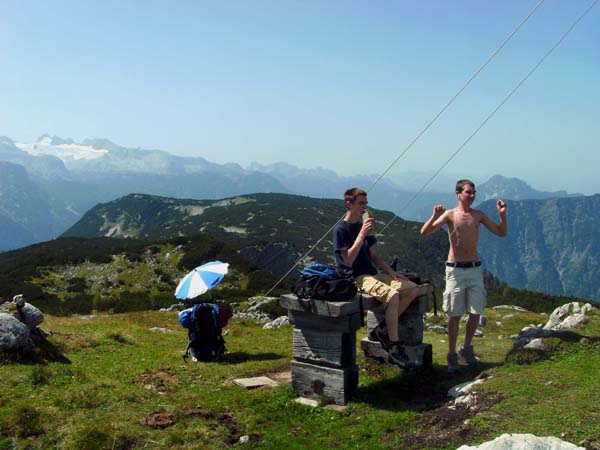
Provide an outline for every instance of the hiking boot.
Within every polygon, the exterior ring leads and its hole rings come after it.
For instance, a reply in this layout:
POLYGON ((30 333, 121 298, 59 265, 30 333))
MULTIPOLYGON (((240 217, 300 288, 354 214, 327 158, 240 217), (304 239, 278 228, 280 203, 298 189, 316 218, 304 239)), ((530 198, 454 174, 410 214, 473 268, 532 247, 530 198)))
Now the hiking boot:
POLYGON ((385 351, 389 351, 390 346, 390 342, 389 337, 387 331, 384 326, 380 324, 375 327, 369 334, 368 336, 370 340, 379 342, 385 351))
POLYGON ((404 369, 413 369, 417 367, 417 364, 411 361, 408 356, 405 352, 403 348, 397 344, 392 344, 390 349, 388 353, 388 361, 404 369))
POLYGON ((471 368, 475 367, 478 363, 478 360, 474 353, 473 347, 472 345, 468 346, 464 346, 462 344, 459 349, 458 353, 461 357, 471 368))
POLYGON ((458 356, 455 352, 454 354, 448 354, 447 357, 447 370, 448 374, 454 374, 459 372, 460 371, 460 367, 458 361, 458 356))

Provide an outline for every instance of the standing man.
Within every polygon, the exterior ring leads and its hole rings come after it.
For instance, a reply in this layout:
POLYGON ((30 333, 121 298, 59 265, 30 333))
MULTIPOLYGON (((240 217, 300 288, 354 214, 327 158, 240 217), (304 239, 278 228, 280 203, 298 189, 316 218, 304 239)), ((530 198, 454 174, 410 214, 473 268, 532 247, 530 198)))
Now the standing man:
POLYGON ((343 194, 347 211, 343 220, 336 225, 333 234, 333 245, 335 253, 336 264, 347 272, 352 273, 358 286, 363 292, 372 296, 385 305, 385 327, 377 326, 371 333, 369 337, 380 342, 382 346, 388 353, 390 362, 404 368, 410 369, 416 367, 415 363, 410 361, 403 349, 399 344, 398 321, 400 316, 418 295, 418 289, 414 283, 397 273, 377 255, 374 247, 377 241, 372 234, 374 219, 370 218, 363 223, 361 218, 367 207, 367 192, 358 188, 350 188, 343 194), (378 273, 377 267, 384 273, 378 273))
POLYGON ((470 367, 476 366, 478 361, 473 351, 472 340, 487 302, 483 279, 483 269, 478 258, 478 243, 480 223, 496 235, 502 237, 507 235, 506 204, 503 200, 498 200, 496 204, 501 223, 497 224, 480 211, 471 208, 476 196, 475 185, 472 181, 463 179, 456 182, 457 207, 446 211, 444 205, 435 205, 431 218, 422 226, 421 233, 424 237, 439 230, 443 225, 447 225, 450 245, 449 255, 446 264, 446 286, 444 294, 443 306, 445 313, 449 316, 448 327, 448 338, 449 348, 447 357, 448 373, 455 373, 459 371, 458 356, 456 352, 456 345, 461 315, 468 311, 469 316, 466 326, 464 341, 458 353, 470 367))

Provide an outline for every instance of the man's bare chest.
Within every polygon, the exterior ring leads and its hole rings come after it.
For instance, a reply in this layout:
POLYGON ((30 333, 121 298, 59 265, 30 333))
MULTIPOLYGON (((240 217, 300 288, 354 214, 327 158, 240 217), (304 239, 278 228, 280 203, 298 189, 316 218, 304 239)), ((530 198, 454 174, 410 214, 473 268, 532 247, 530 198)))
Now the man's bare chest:
POLYGON ((456 212, 454 216, 453 224, 456 232, 462 234, 477 233, 479 226, 480 221, 478 216, 471 214, 466 213, 456 212))

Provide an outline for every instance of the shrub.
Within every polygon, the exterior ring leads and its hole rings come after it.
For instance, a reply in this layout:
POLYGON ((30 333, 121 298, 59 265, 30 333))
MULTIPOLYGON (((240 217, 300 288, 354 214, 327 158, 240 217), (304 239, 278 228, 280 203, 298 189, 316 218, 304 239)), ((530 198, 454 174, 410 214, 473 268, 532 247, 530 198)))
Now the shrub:
POLYGON ((41 415, 37 409, 30 403, 26 402, 27 403, 22 403, 12 410, 6 418, 6 422, 5 427, 8 433, 14 436, 22 438, 34 436, 37 436, 44 433, 44 429, 42 425, 42 420, 41 415))
POLYGON ((113 310, 118 302, 119 301, 115 298, 111 296, 112 297, 103 297, 96 299, 95 304, 95 309, 98 311, 108 311, 113 310))
POLYGON ((85 291, 87 286, 86 281, 85 279, 77 277, 75 277, 68 280, 69 284, 67 288, 68 293, 69 292, 83 292, 85 291))
POLYGON ((248 281, 247 290, 255 292, 265 292, 268 290, 276 283, 277 279, 272 273, 265 270, 258 270, 248 274, 248 281))
POLYGON ((46 366, 43 365, 39 366, 34 366, 30 374, 30 378, 32 386, 37 387, 42 385, 49 384, 48 383, 52 377, 52 371, 46 366))
POLYGON ((107 335, 108 338, 122 344, 129 344, 130 342, 128 338, 123 335, 119 332, 109 332, 107 335))
POLYGON ((264 313, 268 315, 273 319, 278 317, 287 315, 287 309, 283 308, 279 303, 279 299, 275 299, 259 307, 259 311, 264 313))
POLYGON ((93 297, 87 294, 82 293, 70 298, 66 298, 63 303, 64 308, 67 314, 88 314, 92 313, 93 309, 94 301, 93 297))

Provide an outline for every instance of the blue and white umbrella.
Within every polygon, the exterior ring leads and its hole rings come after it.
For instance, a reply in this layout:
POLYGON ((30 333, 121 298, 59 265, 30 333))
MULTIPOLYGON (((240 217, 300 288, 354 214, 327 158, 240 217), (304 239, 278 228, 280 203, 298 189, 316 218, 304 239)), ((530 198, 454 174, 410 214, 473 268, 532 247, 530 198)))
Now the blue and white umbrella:
POLYGON ((228 271, 229 264, 218 261, 213 261, 197 267, 182 278, 177 287, 175 293, 176 298, 181 299, 191 299, 206 292, 217 285, 228 271))

